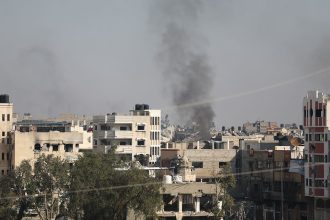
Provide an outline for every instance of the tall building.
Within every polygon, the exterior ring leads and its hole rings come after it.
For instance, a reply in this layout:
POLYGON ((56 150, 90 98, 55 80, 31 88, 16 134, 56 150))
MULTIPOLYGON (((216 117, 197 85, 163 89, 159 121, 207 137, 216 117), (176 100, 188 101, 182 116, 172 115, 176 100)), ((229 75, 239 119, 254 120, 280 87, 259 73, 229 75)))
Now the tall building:
POLYGON ((126 115, 120 115, 115 113, 104 115, 94 116, 93 119, 94 126, 93 133, 94 140, 93 145, 95 150, 106 153, 112 147, 116 146, 116 153, 121 156, 125 157, 130 160, 133 160, 142 155, 146 157, 146 161, 153 165, 158 159, 160 155, 160 145, 161 123, 161 110, 151 110, 148 105, 142 105, 136 104, 134 110, 132 110, 126 115))
POLYGON ((305 166, 305 196, 314 198, 314 209, 315 207, 314 215, 315 219, 330 219, 330 211, 329 168, 329 142, 328 137, 329 135, 330 121, 327 117, 327 113, 330 109, 330 96, 318 91, 309 91, 306 97, 304 97, 303 104, 303 121, 305 129, 305 159, 306 157, 305 166))
POLYGON ((12 121, 13 109, 13 105, 9 100, 9 95, 0 95, 0 140, 1 138, 0 147, 0 175, 4 175, 8 173, 10 169, 10 143, 11 145, 10 133, 12 129, 13 125, 12 121))

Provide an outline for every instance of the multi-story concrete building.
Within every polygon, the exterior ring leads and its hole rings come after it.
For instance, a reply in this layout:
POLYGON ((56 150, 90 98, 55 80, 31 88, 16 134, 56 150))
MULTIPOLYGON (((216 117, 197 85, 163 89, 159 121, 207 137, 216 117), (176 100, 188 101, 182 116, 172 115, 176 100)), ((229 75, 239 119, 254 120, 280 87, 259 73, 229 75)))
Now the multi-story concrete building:
POLYGON ((136 104, 134 110, 132 110, 126 115, 120 115, 115 113, 97 116, 93 116, 94 130, 93 128, 94 141, 93 145, 95 150, 106 153, 112 147, 116 146, 116 153, 133 161, 137 156, 142 155, 147 156, 150 164, 154 164, 158 159, 160 155, 161 117, 161 110, 151 110, 148 105, 142 105, 136 104))
POLYGON ((326 113, 330 111, 330 95, 328 95, 318 91, 309 91, 307 95, 303 100, 303 121, 305 129, 305 155, 306 159, 305 168, 305 195, 314 198, 314 215, 315 219, 330 219, 330 209, 329 168, 329 135, 330 121, 326 113))
POLYGON ((13 105, 9 100, 9 96, 7 95, 0 95, 0 141, 1 139, 0 146, 0 175, 4 175, 8 173, 10 169, 10 143, 11 145, 10 133, 12 129, 13 124, 12 121, 13 109, 13 105))
POLYGON ((55 157, 59 157, 66 160, 70 163, 74 162, 84 151, 92 150, 92 132, 83 129, 83 127, 64 122, 54 122, 38 120, 27 120, 15 123, 15 130, 11 134, 12 145, 11 143, 10 161, 12 170, 19 165, 24 160, 30 160, 32 165, 40 155, 54 155, 55 157))

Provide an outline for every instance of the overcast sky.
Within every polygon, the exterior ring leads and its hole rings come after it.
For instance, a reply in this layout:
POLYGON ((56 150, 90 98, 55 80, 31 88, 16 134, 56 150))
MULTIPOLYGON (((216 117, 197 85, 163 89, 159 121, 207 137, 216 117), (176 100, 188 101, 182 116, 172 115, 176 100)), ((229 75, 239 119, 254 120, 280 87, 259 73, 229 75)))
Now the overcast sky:
MULTIPOLYGON (((170 89, 167 85, 156 60, 160 47, 160 36, 154 22, 157 18, 153 0, 83 1, 43 1, 0 1, 0 93, 8 93, 15 105, 15 112, 21 113, 29 112, 36 116, 56 115, 61 112, 69 112, 90 115, 111 112, 127 112, 136 103, 148 103, 153 108, 161 108, 170 113, 172 119, 178 118, 175 111, 166 108, 172 106, 170 89)), ((259 89, 287 81, 291 82, 273 88, 212 103, 216 115, 215 119, 218 126, 227 125, 237 125, 247 121, 264 120, 301 123, 301 111, 302 99, 308 90, 320 89, 330 94, 330 71, 307 78, 301 77, 330 67, 330 4, 328 0, 321 1, 299 0, 220 1, 203 0, 195 27, 212 71, 213 83, 210 99, 216 99, 259 89)))

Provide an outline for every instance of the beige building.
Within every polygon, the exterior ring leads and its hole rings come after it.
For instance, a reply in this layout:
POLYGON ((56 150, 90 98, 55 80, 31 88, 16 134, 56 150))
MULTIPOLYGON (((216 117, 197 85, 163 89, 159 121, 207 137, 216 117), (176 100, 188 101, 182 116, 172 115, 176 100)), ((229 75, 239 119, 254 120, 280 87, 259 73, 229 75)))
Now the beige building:
POLYGON ((122 156, 124 156, 132 160, 138 155, 144 155, 148 156, 149 163, 154 164, 158 159, 160 155, 161 114, 161 110, 153 110, 149 109, 149 105, 136 105, 134 110, 132 110, 126 115, 120 115, 115 113, 93 117, 94 129, 93 128, 94 141, 93 145, 95 150, 106 153, 111 147, 116 146, 116 153, 122 156))
POLYGON ((0 95, 0 140, 1 138, 0 147, 0 175, 5 175, 9 172, 10 168, 10 143, 11 145, 10 133, 12 129, 13 104, 9 102, 9 96, 7 95, 0 95))
POLYGON ((68 123, 61 123, 45 121, 29 121, 18 122, 15 126, 16 131, 13 131, 11 137, 12 141, 11 164, 13 169, 20 164, 23 160, 31 160, 32 164, 41 154, 47 155, 51 154, 57 156, 70 162, 74 162, 84 151, 92 150, 92 133, 85 130, 79 126, 73 126, 68 123))

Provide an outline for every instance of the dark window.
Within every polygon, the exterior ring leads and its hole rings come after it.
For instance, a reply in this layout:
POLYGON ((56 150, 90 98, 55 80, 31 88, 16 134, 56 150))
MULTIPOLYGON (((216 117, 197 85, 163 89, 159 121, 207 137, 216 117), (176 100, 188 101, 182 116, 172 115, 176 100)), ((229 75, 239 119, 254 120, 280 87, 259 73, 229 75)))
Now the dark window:
POLYGON ((10 114, 7 114, 7 121, 10 121, 10 114))
POLYGON ((65 144, 64 146, 65 152, 73 152, 73 144, 65 144))
POLYGON ((306 177, 306 181, 305 182, 307 187, 308 185, 308 179, 306 177))
POLYGON ((321 117, 322 115, 322 110, 316 110, 316 117, 321 117))
POLYGON ((58 151, 59 145, 52 145, 53 149, 53 151, 58 151))
POLYGON ((313 115, 313 109, 311 107, 310 112, 310 117, 314 116, 313 115))
POLYGON ((7 160, 9 160, 9 153, 7 153, 7 154, 6 157, 7 155, 7 160))
POLYGON ((307 111, 305 109, 304 111, 304 117, 308 116, 307 115, 307 111))
POLYGON ((192 166, 195 168, 203 168, 203 162, 194 161, 196 162, 192 162, 192 166))
POLYGON ((3 152, 2 154, 2 160, 6 159, 5 158, 5 154, 3 152))
POLYGON ((97 130, 97 125, 94 125, 94 130, 97 130))
POLYGON ((2 170, 2 175, 4 175, 4 170, 2 170))
POLYGON ((309 141, 312 141, 312 134, 309 134, 309 141))
POLYGON ((123 131, 128 130, 126 126, 121 126, 120 129, 121 130, 123 131))
POLYGON ((315 141, 320 141, 320 134, 315 134, 315 141))
POLYGON ((5 132, 2 132, 2 136, 5 136, 5 132))
POLYGON ((2 121, 5 121, 5 114, 2 114, 2 121))
POLYGON ((97 141, 98 140, 94 139, 94 145, 97 145, 97 141))
POLYGON ((137 130, 140 131, 144 131, 145 129, 145 125, 144 124, 140 124, 137 126, 137 130))
POLYGON ((328 136, 329 135, 325 134, 325 141, 328 141, 328 136))
POLYGON ((227 162, 219 162, 219 168, 221 168, 227 165, 227 162))
POLYGON ((145 140, 141 140, 143 139, 139 140, 138 139, 137 144, 139 146, 144 146, 145 144, 145 140))
POLYGON ((324 160, 324 156, 322 155, 314 155, 314 162, 322 162, 323 164, 324 160))
POLYGON ((40 151, 41 149, 41 145, 37 143, 36 145, 35 143, 34 150, 36 151, 40 151))
POLYGON ((308 140, 308 134, 306 134, 306 138, 305 138, 307 142, 308 140))
POLYGON ((128 144, 124 141, 120 141, 119 144, 120 145, 126 145, 128 144))
POLYGON ((319 208, 324 208, 324 201, 321 199, 317 199, 316 202, 316 207, 319 208))

